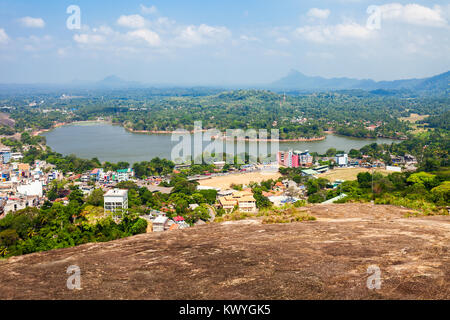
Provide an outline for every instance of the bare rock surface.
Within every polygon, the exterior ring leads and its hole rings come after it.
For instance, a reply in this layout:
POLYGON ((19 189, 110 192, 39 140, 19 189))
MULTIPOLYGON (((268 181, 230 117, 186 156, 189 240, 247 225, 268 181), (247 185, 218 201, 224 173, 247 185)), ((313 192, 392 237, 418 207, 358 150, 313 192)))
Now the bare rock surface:
POLYGON ((0 299, 450 299, 450 216, 443 216, 406 218, 407 209, 397 207, 366 204, 330 204, 301 208, 318 218, 314 221, 285 224, 261 224, 260 220, 240 221, 230 223, 212 224, 162 233, 145 234, 105 243, 96 243, 0 260, 0 299), (67 290, 67 268, 72 265, 81 267, 81 290, 67 290), (370 265, 379 266, 381 273, 381 289, 369 290, 367 286, 368 275, 367 270, 370 265))

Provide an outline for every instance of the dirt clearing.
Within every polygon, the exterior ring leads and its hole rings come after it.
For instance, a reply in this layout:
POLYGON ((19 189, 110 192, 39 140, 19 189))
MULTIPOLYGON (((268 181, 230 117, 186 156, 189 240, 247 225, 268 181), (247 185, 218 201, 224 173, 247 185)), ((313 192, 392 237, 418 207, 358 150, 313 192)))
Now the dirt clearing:
MULTIPOLYGON (((318 177, 325 178, 332 182, 336 180, 357 180, 357 174, 363 172, 367 172, 372 173, 372 169, 364 168, 336 168, 334 169, 329 171, 322 174, 318 175, 318 177)), ((377 168, 373 170, 373 172, 377 172, 386 175, 387 175, 394 172, 392 171, 388 171, 384 169, 381 169, 377 168)))
POLYGON ((409 117, 405 117, 399 118, 400 120, 407 121, 411 123, 416 123, 416 122, 424 119, 428 117, 430 115, 421 115, 413 113, 411 113, 409 117))
POLYGON ((259 171, 257 172, 241 173, 235 174, 231 174, 224 176, 216 177, 210 178, 212 179, 200 180, 199 182, 201 186, 217 187, 223 189, 229 189, 231 184, 243 184, 245 185, 251 182, 255 182, 259 183, 259 182, 271 179, 276 180, 282 175, 277 172, 267 172, 259 171))

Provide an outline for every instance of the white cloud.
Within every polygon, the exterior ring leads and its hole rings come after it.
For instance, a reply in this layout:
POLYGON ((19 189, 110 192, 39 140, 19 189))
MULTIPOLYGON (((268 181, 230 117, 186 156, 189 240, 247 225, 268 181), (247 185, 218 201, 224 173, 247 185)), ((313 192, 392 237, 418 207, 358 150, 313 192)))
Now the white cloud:
POLYGON ((231 36, 231 32, 225 27, 218 27, 210 26, 205 24, 201 24, 200 26, 191 25, 186 27, 182 29, 177 40, 180 41, 182 45, 199 45, 208 43, 213 42, 219 42, 223 41, 231 36))
POLYGON ((157 13, 157 8, 153 5, 149 7, 145 7, 147 6, 141 4, 140 6, 142 14, 153 14, 157 13))
POLYGON ((9 38, 7 34, 4 29, 0 29, 0 44, 6 44, 9 40, 9 38))
POLYGON ((308 26, 297 28, 295 31, 295 35, 304 39, 311 42, 322 43, 330 43, 338 41, 351 40, 364 40, 370 38, 372 34, 372 31, 365 27, 356 23, 350 22, 341 24, 324 26, 320 25, 316 26, 308 26))
POLYGON ((58 48, 57 53, 58 56, 63 57, 67 55, 67 49, 65 48, 58 48))
POLYGON ((166 17, 160 17, 155 20, 150 21, 148 24, 151 28, 153 30, 158 32, 159 33, 171 33, 175 32, 176 26, 177 25, 175 21, 170 19, 166 17))
POLYGON ((93 28, 92 30, 93 32, 97 32, 106 35, 110 35, 114 33, 113 29, 108 26, 103 25, 98 28, 93 28))
POLYGON ((334 29, 335 35, 339 38, 365 39, 369 38, 371 34, 371 31, 364 26, 360 25, 356 23, 348 23, 346 24, 340 24, 336 25, 334 29))
POLYGON ((74 41, 75 41, 80 44, 95 44, 102 43, 106 40, 105 39, 103 36, 95 34, 75 34, 73 37, 74 41))
POLYGON ((330 14, 330 11, 331 10, 327 9, 312 8, 308 11, 307 16, 311 18, 322 19, 326 19, 328 18, 330 14))
MULTIPOLYGON (((158 53, 166 53, 177 48, 190 48, 197 45, 212 44, 216 44, 222 42, 227 39, 231 38, 231 33, 227 28, 220 26, 210 26, 205 24, 185 26, 177 24, 176 22, 167 18, 161 17, 151 21, 147 21, 137 14, 132 16, 122 16, 117 21, 118 25, 126 26, 133 29, 125 32, 117 31, 106 25, 88 29, 73 36, 73 40, 84 48, 88 48, 93 50, 127 53, 148 52, 149 47, 154 48, 153 52, 158 53), (146 25, 140 29, 136 27, 146 25)), ((240 40, 251 42, 260 41, 258 38, 244 35, 240 40)))
POLYGON ((35 18, 27 16, 27 17, 20 18, 19 21, 22 25, 23 26, 33 28, 43 28, 45 25, 45 21, 41 18, 35 18))
POLYGON ((427 7, 416 4, 410 4, 404 5, 397 3, 392 3, 379 6, 381 12, 381 16, 382 20, 389 20, 398 21, 410 24, 424 26, 430 26, 439 27, 447 25, 447 22, 443 15, 445 14, 440 6, 435 6, 432 8, 427 7))
POLYGON ((124 27, 135 29, 140 29, 145 27, 146 22, 144 18, 140 15, 137 14, 133 15, 121 15, 117 21, 117 24, 124 27))
POLYGON ((138 29, 140 30, 131 31, 127 33, 127 36, 131 38, 144 40, 147 43, 151 46, 159 46, 161 43, 160 37, 157 33, 147 29, 138 29))
POLYGON ((240 40, 248 42, 260 42, 262 41, 258 38, 253 36, 241 35, 240 38, 240 40))
POLYGON ((32 35, 25 37, 19 37, 15 38, 14 45, 10 48, 13 50, 22 50, 26 52, 31 52, 35 53, 42 52, 50 52, 50 51, 54 52, 55 49, 54 44, 53 37, 49 35, 38 36, 34 35, 32 35))
POLYGON ((275 40, 275 41, 280 44, 289 44, 290 42, 290 40, 284 37, 280 37, 275 40))

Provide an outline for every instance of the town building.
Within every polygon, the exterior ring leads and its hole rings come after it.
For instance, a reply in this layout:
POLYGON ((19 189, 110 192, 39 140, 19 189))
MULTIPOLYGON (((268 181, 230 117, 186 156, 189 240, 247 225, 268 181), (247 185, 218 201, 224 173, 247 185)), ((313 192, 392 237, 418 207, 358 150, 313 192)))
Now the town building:
POLYGON ((288 203, 294 203, 300 199, 298 199, 293 197, 281 195, 282 196, 269 196, 268 198, 275 206, 280 207, 288 203))
POLYGON ((283 191, 287 188, 286 187, 283 183, 278 181, 278 183, 277 181, 273 188, 274 191, 283 191))
POLYGON ((39 205, 40 204, 39 197, 35 196, 18 196, 16 197, 10 197, 5 199, 4 205, 3 209, 4 213, 14 212, 20 210, 24 209, 28 207, 35 207, 39 205))
POLYGON ((214 166, 217 168, 221 169, 225 166, 226 162, 224 161, 215 161, 217 162, 213 162, 214 166))
POLYGON ((153 232, 161 232, 165 231, 169 229, 169 220, 166 216, 160 215, 155 218, 152 223, 153 225, 153 232))
POLYGON ((282 165, 291 168, 304 167, 308 167, 312 166, 313 162, 313 157, 310 155, 308 150, 304 151, 294 151, 291 150, 287 151, 279 151, 277 154, 277 161, 279 165, 282 165))
POLYGON ((297 155, 298 153, 299 165, 301 167, 311 167, 313 164, 313 157, 310 155, 308 150, 307 150, 303 152, 299 151, 296 151, 297 155))
POLYGON ((159 192, 163 194, 170 194, 172 192, 173 188, 174 187, 162 187, 154 185, 144 185, 150 192, 155 193, 159 192))
POLYGON ((292 150, 288 150, 290 151, 279 151, 277 154, 277 160, 279 164, 290 168, 295 168, 299 166, 298 157, 292 150))
POLYGON ((103 178, 104 173, 102 168, 95 168, 97 169, 93 169, 90 173, 90 179, 95 181, 99 181, 102 176, 103 178))
POLYGON ((246 190, 242 191, 236 191, 230 196, 219 197, 219 204, 225 211, 230 212, 237 206, 238 210, 245 212, 257 212, 256 201, 251 190, 246 190))
POLYGON ((50 182, 54 180, 60 181, 62 180, 64 176, 62 172, 60 171, 56 170, 48 174, 48 182, 50 182))
POLYGON ((11 153, 10 149, 4 149, 0 150, 0 161, 5 164, 9 163, 11 160, 11 153))
POLYGON ((348 164, 348 154, 336 154, 335 160, 337 165, 342 167, 343 166, 347 166, 348 164))
POLYGON ((128 208, 128 191, 126 190, 117 189, 114 189, 110 190, 104 194, 104 208, 105 212, 110 211, 108 212, 113 212, 113 213, 120 209, 121 210, 127 210, 128 208))
POLYGON ((13 161, 19 161, 23 159, 23 157, 22 153, 18 152, 13 152, 15 153, 11 153, 10 158, 13 161))
POLYGON ((302 176, 309 176, 313 177, 319 174, 318 172, 312 169, 304 169, 306 170, 302 170, 302 176))
POLYGON ((329 167, 328 165, 322 165, 324 166, 319 166, 314 168, 314 172, 315 171, 320 174, 320 173, 324 173, 328 171, 329 167))
POLYGON ((118 182, 127 181, 132 177, 134 176, 134 172, 133 169, 129 168, 127 169, 123 169, 117 170, 117 173, 116 178, 118 182))
POLYGON ((93 186, 85 185, 81 185, 80 188, 81 191, 83 192, 84 196, 88 196, 94 191, 94 187, 93 186))
POLYGON ((227 196, 231 196, 236 190, 230 189, 226 190, 222 190, 218 191, 217 196, 218 198, 227 196))
POLYGON ((30 165, 27 163, 19 163, 17 167, 18 172, 20 177, 30 177, 30 165))
POLYGON ((40 181, 33 181, 32 183, 19 185, 17 187, 17 192, 22 195, 27 196, 35 196, 42 197, 43 195, 43 191, 42 182, 40 181))
POLYGON ((173 219, 173 220, 178 227, 178 229, 182 229, 189 228, 189 224, 187 224, 185 220, 182 216, 178 216, 174 218, 173 219))

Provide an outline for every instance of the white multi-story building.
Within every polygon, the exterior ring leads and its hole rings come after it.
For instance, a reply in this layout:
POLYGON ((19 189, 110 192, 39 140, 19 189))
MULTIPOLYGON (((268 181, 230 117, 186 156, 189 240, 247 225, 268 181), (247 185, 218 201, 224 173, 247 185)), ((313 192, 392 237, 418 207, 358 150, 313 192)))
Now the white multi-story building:
POLYGON ((42 197, 43 195, 42 181, 34 181, 27 184, 18 185, 17 188, 17 192, 22 195, 27 196, 35 196, 42 197))
POLYGON ((109 211, 115 213, 118 209, 123 210, 129 209, 128 208, 128 191, 126 190, 117 189, 113 189, 108 191, 108 192, 104 194, 104 208, 105 212, 109 211))
POLYGON ((19 161, 23 159, 23 157, 22 153, 18 152, 13 152, 15 153, 11 153, 10 158, 11 160, 15 161, 19 161))
POLYGON ((118 182, 127 181, 132 177, 134 176, 134 172, 133 169, 129 168, 130 169, 125 169, 117 170, 117 180, 118 182))
POLYGON ((336 157, 336 164, 339 166, 347 166, 348 164, 348 154, 337 154, 336 157))

